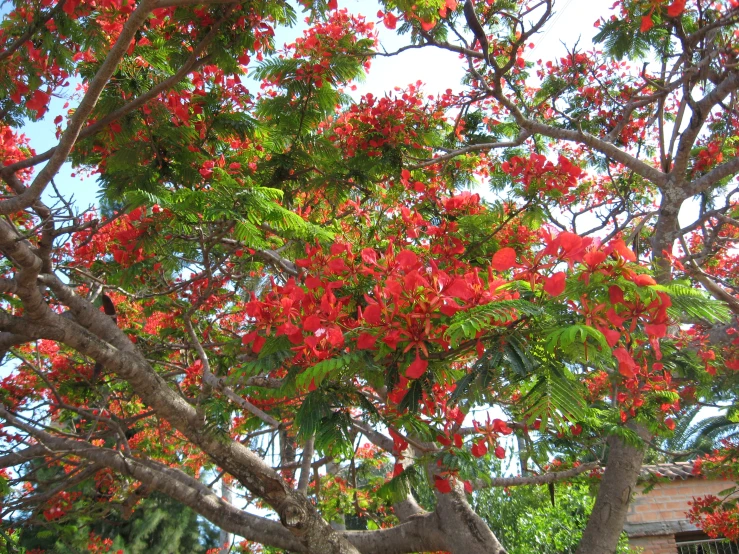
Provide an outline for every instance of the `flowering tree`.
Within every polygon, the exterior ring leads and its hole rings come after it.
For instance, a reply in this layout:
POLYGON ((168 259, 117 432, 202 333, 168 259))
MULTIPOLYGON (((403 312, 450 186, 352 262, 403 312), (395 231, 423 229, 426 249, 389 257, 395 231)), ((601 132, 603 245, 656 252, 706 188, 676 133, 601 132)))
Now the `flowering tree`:
POLYGON ((294 22, 297 8, 285 2, 218 0, 39 0, 17 2, 0 29, 2 147, 0 347, 7 361, 2 393, 2 511, 9 528, 29 522, 57 530, 87 514, 128 513, 153 490, 185 504, 225 531, 259 544, 296 552, 502 552, 506 551, 467 500, 476 488, 551 483, 606 467, 579 552, 615 552, 646 445, 672 428, 680 408, 702 402, 734 401, 739 355, 736 333, 738 210, 736 1, 622 0, 596 24, 601 51, 572 50, 560 60, 528 63, 524 54, 555 13, 552 0, 458 3, 454 0, 384 1, 376 21, 339 9, 335 1, 302 2, 311 26, 303 37, 275 52, 274 28, 294 22), (344 91, 378 56, 375 23, 409 36, 409 48, 445 49, 458 53, 468 72, 464 84, 429 98, 418 84, 352 102, 344 91), (53 180, 67 159, 100 185, 100 209, 80 212, 53 180), (52 96, 69 97, 68 111, 55 119, 59 144, 45 153, 34 153, 18 126, 46 115, 52 96), (489 460, 517 457, 520 476, 491 476, 489 460), (486 201, 465 187, 489 182, 495 199, 486 201), (261 83, 257 94, 247 90, 247 70, 261 83), (279 518, 262 517, 242 507, 253 504, 279 518), (363 531, 341 530, 354 517, 363 531))

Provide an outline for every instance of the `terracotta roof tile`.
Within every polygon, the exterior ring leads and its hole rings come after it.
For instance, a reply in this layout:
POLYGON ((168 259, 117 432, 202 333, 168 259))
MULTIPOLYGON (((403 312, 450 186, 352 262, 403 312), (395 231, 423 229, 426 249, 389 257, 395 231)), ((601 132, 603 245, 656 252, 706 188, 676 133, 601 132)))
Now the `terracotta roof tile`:
POLYGON ((640 479, 647 479, 651 477, 656 477, 667 478, 672 480, 677 479, 686 479, 696 477, 693 473, 694 462, 690 461, 685 462, 677 462, 648 465, 642 466, 640 473, 640 479))

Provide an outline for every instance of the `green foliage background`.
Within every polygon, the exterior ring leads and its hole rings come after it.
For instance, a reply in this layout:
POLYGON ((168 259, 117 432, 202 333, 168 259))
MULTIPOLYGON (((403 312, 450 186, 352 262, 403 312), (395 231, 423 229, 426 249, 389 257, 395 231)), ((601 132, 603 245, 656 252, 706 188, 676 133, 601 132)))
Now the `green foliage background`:
MULTIPOLYGON (((474 499, 474 509, 487 523, 506 549, 509 554, 569 554, 575 552, 595 501, 595 495, 588 483, 578 482, 570 484, 555 486, 555 502, 553 506, 548 486, 527 486, 508 488, 496 488, 478 492, 474 499)), ((633 554, 634 550, 630 550, 625 533, 622 533, 616 554, 633 554)))

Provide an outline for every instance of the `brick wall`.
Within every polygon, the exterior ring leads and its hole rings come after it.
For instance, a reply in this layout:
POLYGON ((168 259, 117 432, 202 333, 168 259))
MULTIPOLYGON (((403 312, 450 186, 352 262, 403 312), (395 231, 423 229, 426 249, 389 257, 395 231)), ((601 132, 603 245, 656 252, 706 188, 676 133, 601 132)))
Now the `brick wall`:
POLYGON ((638 492, 633 499, 628 512, 625 530, 629 537, 630 546, 643 548, 643 554, 676 554, 675 533, 695 531, 696 527, 687 521, 686 513, 689 508, 689 503, 694 497, 715 494, 732 486, 734 482, 721 480, 707 480, 699 478, 688 478, 675 480, 658 484, 646 494, 638 492))
POLYGON ((684 480, 677 480, 658 484, 647 494, 637 493, 630 506, 626 523, 633 524, 673 521, 686 519, 685 513, 689 508, 688 502, 694 497, 715 494, 732 486, 733 482, 721 480, 707 480, 699 478, 691 478, 684 480))

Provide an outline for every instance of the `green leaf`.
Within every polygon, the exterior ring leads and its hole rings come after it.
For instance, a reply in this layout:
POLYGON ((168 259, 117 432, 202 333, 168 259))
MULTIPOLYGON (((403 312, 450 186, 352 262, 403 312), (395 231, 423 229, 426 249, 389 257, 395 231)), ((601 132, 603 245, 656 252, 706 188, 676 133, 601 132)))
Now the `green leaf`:
POLYGON ((636 447, 643 447, 644 444, 642 440, 636 432, 624 426, 615 424, 604 425, 603 430, 609 435, 618 436, 625 444, 636 447))
POLYGON ((412 488, 416 488, 425 484, 424 476, 416 466, 409 466, 404 469, 402 473, 392 478, 378 489, 377 495, 392 504, 402 501, 411 493, 412 488))
POLYGON ((555 368, 548 368, 538 379, 532 388, 521 400, 527 422, 531 423, 539 417, 541 421, 541 429, 545 428, 550 417, 556 426, 562 428, 569 422, 583 421, 587 416, 587 409, 584 397, 585 389, 565 366, 555 368))
POLYGON ((406 411, 415 412, 418 410, 423 396, 423 379, 418 379, 413 381, 408 391, 399 404, 398 409, 401 413, 406 411))
POLYGON ((306 439, 316 434, 320 427, 322 419, 330 416, 331 412, 330 407, 325 396, 322 391, 317 390, 306 395, 297 412, 295 418, 296 427, 301 438, 306 439))
POLYGON ((550 353, 554 353, 558 346, 566 353, 571 353, 575 352, 574 346, 591 344, 593 347, 597 346, 603 354, 611 355, 611 349, 604 335, 598 330, 587 325, 577 324, 573 324, 566 327, 561 327, 551 330, 544 338, 546 345, 546 350, 550 353))
POLYGON ((667 293, 670 297, 672 305, 668 310, 668 315, 673 319, 679 322, 704 322, 709 324, 722 323, 729 323, 733 314, 726 304, 713 298, 702 290, 694 288, 686 281, 677 281, 668 285, 653 285, 651 289, 667 293))
POLYGON ((306 387, 313 381, 316 387, 320 386, 321 382, 329 375, 334 376, 338 375, 342 369, 348 366, 366 363, 366 356, 360 352, 353 352, 337 357, 321 361, 307 369, 296 377, 297 386, 306 387))
POLYGON ((480 306, 464 312, 459 312, 452 318, 452 322, 447 330, 445 335, 453 347, 457 345, 464 340, 468 340, 476 337, 480 331, 485 331, 489 329, 495 324, 499 325, 510 322, 525 316, 535 316, 544 312, 537 306, 526 300, 518 299, 514 300, 503 300, 480 306))

